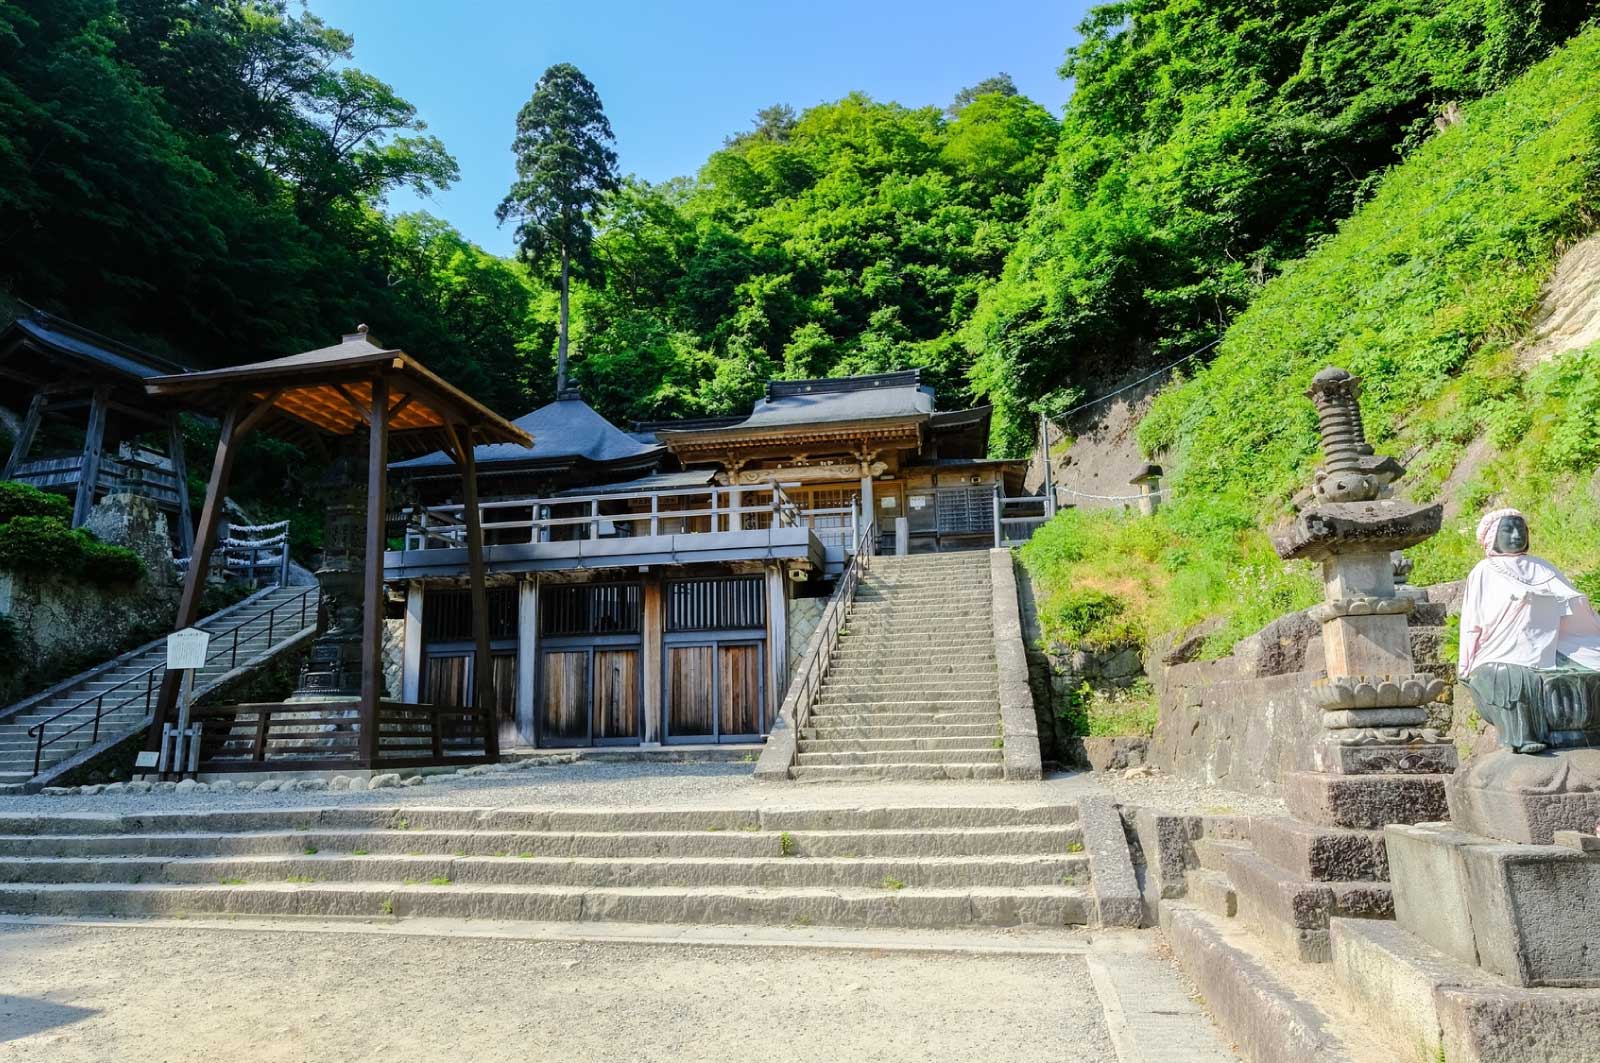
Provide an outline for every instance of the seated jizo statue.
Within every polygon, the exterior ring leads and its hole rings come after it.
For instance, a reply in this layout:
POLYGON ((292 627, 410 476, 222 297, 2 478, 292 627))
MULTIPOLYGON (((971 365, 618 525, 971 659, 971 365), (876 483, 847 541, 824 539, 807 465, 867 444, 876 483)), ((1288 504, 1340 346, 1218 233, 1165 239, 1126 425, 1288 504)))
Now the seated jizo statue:
POLYGON ((1600 745, 1600 619, 1590 601, 1553 564, 1527 553, 1531 540, 1525 516, 1512 508, 1489 512, 1478 525, 1477 538, 1487 555, 1472 571, 1467 582, 1461 617, 1459 672, 1476 701, 1480 715, 1496 727, 1500 743, 1518 753, 1537 753, 1551 747, 1600 745))

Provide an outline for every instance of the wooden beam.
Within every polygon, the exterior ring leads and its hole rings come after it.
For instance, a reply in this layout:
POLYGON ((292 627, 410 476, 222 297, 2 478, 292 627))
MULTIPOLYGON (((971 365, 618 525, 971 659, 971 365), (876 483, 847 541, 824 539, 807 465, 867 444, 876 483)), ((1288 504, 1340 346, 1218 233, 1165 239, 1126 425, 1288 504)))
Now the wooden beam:
POLYGON ((177 527, 179 552, 183 556, 190 556, 193 552, 194 534, 187 476, 186 456, 183 441, 180 415, 175 410, 166 415, 169 437, 169 458, 178 483, 178 498, 177 527))
POLYGON ((4 468, 4 478, 9 480, 13 478, 19 465, 25 460, 44 413, 48 399, 45 393, 39 390, 33 395, 26 415, 4 468))
POLYGON ((382 650, 384 638, 384 605, 385 497, 387 489, 387 410, 388 380, 375 374, 372 385, 373 407, 377 412, 369 427, 368 490, 365 536, 365 555, 362 660, 362 691, 360 705, 360 747, 365 766, 375 765, 379 753, 378 706, 384 695, 382 650))
POLYGON ((96 385, 91 402, 80 469, 80 476, 75 499, 72 526, 80 527, 85 523, 94 504, 94 497, 99 478, 109 400, 109 386, 96 385))
MULTIPOLYGON (((248 407, 248 398, 234 402, 224 416, 198 528, 173 627, 177 631, 191 626, 196 620, 210 562, 224 510, 224 502, 242 437, 239 426, 248 407)), ((179 673, 166 672, 144 748, 148 751, 158 750, 162 734, 162 726, 177 700, 179 673)))
MULTIPOLYGON (((364 423, 371 424, 372 420, 372 409, 362 403, 342 384, 335 384, 334 389, 357 414, 364 423)), ((388 408, 387 398, 381 403, 376 401, 377 392, 375 387, 373 394, 374 399, 373 408, 388 408)))
POLYGON ((493 687, 493 672, 489 644, 489 623, 484 575, 483 543, 474 452, 472 427, 463 425, 457 439, 459 467, 462 473, 464 519, 466 524, 470 590, 475 648, 474 673, 474 700, 485 719, 485 749, 489 761, 499 760, 497 701, 493 687))
POLYGON ((644 575, 642 593, 642 631, 641 650, 642 687, 641 710, 643 717, 642 745, 658 747, 661 743, 661 727, 663 708, 663 642, 664 620, 662 579, 659 571, 654 567, 644 575))
POLYGON ((257 400, 258 405, 247 414, 240 423, 238 433, 241 437, 255 428, 273 410, 278 398, 284 393, 282 388, 269 392, 264 398, 257 400))

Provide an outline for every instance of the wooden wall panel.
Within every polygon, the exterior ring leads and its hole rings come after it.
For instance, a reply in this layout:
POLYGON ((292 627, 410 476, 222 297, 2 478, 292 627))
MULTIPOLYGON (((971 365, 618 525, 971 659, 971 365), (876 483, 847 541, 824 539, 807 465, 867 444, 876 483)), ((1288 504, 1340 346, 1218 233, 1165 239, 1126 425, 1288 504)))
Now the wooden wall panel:
POLYGON ((672 738, 698 735, 711 736, 714 732, 714 673, 715 651, 713 646, 669 646, 666 651, 667 667, 668 733, 672 738))
POLYGON ((594 740, 633 738, 639 736, 639 676, 640 654, 637 649, 613 649, 597 648, 594 653, 593 702, 593 736, 594 740))
POLYGON ((469 705, 469 695, 467 680, 471 656, 463 654, 448 656, 427 656, 421 688, 421 699, 424 703, 459 707, 469 705))
POLYGON ((760 734, 761 674, 759 645, 734 644, 718 646, 719 684, 719 733, 725 735, 760 734))
POLYGON ((584 650, 570 651, 552 651, 545 653, 541 670, 540 727, 542 737, 548 740, 581 740, 587 737, 588 652, 584 650))

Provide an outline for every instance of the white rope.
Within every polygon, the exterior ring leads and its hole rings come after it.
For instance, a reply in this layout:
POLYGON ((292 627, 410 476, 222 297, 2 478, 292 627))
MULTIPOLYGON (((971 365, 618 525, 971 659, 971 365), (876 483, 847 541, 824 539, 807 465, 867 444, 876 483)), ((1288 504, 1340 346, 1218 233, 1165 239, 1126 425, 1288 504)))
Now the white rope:
POLYGON ((1167 497, 1171 492, 1171 488, 1164 488, 1151 491, 1148 495, 1138 494, 1109 496, 1082 492, 1065 485, 1057 484, 1057 488, 1077 497, 1102 501, 1136 501, 1148 497, 1167 497))
POLYGON ((243 550, 281 546, 289 539, 287 533, 268 538, 244 540, 231 538, 221 540, 220 545, 226 548, 243 550))
MULTIPOLYGON (((1058 415, 1061 419, 1066 419, 1081 411, 1100 404, 1137 387, 1162 374, 1180 365, 1197 357, 1218 345, 1222 341, 1219 337, 1179 359, 1111 392, 1080 404, 1058 415)), ((1055 417, 1045 416, 1059 429, 1066 431, 1055 417)))
POLYGON ((230 535, 237 532, 242 533, 263 532, 274 531, 288 528, 289 520, 284 520, 279 522, 257 525, 249 525, 230 523, 228 527, 230 535))

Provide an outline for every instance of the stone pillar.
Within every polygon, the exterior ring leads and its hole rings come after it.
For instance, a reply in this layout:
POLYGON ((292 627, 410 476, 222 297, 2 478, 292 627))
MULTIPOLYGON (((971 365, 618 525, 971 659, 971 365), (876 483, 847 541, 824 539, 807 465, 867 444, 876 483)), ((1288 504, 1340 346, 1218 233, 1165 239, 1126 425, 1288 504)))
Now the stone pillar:
POLYGON ((1425 725, 1428 705, 1444 692, 1445 681, 1416 671, 1411 652, 1408 619, 1415 599, 1397 595, 1391 553, 1424 541, 1440 529, 1441 505, 1417 506, 1390 498, 1390 484, 1405 471, 1394 459, 1375 457, 1366 443, 1358 406, 1359 380, 1344 370, 1331 368, 1318 373, 1308 394, 1317 407, 1326 461, 1315 477, 1316 502, 1273 540, 1278 553, 1286 559, 1307 558, 1321 563, 1326 600, 1311 613, 1323 626, 1327 678, 1315 687, 1314 697, 1324 710, 1322 736, 1307 753, 1308 771, 1294 773, 1285 780, 1284 798, 1298 817, 1326 826, 1377 829, 1391 823, 1412 823, 1445 818, 1444 780, 1456 765, 1455 747, 1425 725))

